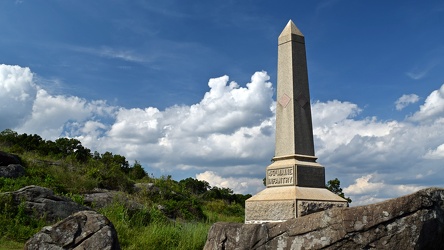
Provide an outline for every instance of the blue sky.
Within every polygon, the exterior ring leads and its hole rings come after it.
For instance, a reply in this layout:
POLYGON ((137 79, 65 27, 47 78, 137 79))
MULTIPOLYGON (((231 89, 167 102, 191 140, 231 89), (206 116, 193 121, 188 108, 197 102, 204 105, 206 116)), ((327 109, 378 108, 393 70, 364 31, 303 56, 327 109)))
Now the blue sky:
POLYGON ((0 130, 10 128, 22 133, 38 133, 48 140, 66 136, 80 139, 84 145, 100 152, 110 151, 124 155, 131 160, 139 160, 149 173, 170 174, 179 179, 191 176, 207 180, 213 185, 225 185, 239 192, 255 193, 260 189, 261 179, 274 152, 274 114, 277 58, 277 37, 291 18, 305 36, 315 133, 316 154, 327 171, 327 179, 339 177, 345 189, 358 204, 377 201, 414 191, 425 186, 443 186, 444 133, 440 132, 444 115, 444 29, 444 3, 440 1, 375 1, 371 2, 338 0, 322 1, 182 1, 176 0, 154 1, 108 1, 6 0, 0 2, 0 118, 0 130))

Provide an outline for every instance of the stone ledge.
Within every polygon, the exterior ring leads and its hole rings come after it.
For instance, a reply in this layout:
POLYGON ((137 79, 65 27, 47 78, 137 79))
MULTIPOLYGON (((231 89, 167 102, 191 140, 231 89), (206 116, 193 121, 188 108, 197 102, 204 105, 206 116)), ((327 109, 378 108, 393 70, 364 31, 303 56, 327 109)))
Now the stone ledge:
POLYGON ((338 209, 331 209, 278 223, 249 224, 237 223, 216 223, 210 228, 204 250, 235 249, 256 249, 260 250, 271 249, 441 249, 444 244, 444 188, 427 188, 413 194, 370 205, 338 209))

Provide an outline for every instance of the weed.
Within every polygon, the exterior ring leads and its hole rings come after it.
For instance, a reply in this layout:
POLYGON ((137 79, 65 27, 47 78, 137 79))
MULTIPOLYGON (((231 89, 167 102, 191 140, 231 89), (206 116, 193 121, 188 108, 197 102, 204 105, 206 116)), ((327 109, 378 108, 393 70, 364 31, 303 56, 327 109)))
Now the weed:
POLYGON ((30 216, 26 213, 25 209, 25 205, 22 201, 19 205, 16 205, 11 195, 7 194, 2 194, 0 197, 0 204, 2 204, 0 208, 0 237, 1 241, 15 241, 21 243, 23 243, 33 235, 39 231, 42 227, 46 225, 45 219, 37 219, 30 216))

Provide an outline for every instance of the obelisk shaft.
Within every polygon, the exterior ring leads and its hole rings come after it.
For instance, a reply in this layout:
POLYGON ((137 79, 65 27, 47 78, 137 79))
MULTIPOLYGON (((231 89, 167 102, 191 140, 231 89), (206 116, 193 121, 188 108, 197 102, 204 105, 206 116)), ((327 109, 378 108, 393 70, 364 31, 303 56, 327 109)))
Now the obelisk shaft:
POLYGON ((276 142, 275 157, 299 155, 314 156, 313 130, 312 125, 310 98, 308 80, 307 65, 305 43, 305 38, 292 21, 290 20, 279 37, 278 52, 277 100, 276 115, 276 142))
POLYGON ((246 200, 245 207, 245 224, 271 222, 280 222, 333 207, 345 207, 348 203, 343 199, 325 188, 325 168, 317 162, 314 152, 311 111, 304 37, 291 20, 279 36, 278 53, 278 73, 276 117, 276 151, 272 162, 266 169, 266 189, 246 200))

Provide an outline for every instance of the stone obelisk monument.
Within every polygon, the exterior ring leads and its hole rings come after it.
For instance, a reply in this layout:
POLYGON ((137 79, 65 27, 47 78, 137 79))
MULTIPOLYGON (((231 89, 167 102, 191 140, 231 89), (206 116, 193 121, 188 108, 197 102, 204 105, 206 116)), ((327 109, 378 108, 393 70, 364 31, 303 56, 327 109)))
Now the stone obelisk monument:
POLYGON ((246 201, 245 223, 279 222, 329 208, 334 207, 343 207, 347 206, 346 200, 331 192, 325 188, 325 168, 318 163, 314 153, 313 133, 307 67, 304 35, 299 30, 294 23, 290 20, 278 38, 278 66, 277 89, 276 124, 276 135, 275 156, 272 164, 266 168, 266 189, 260 192, 246 201))

